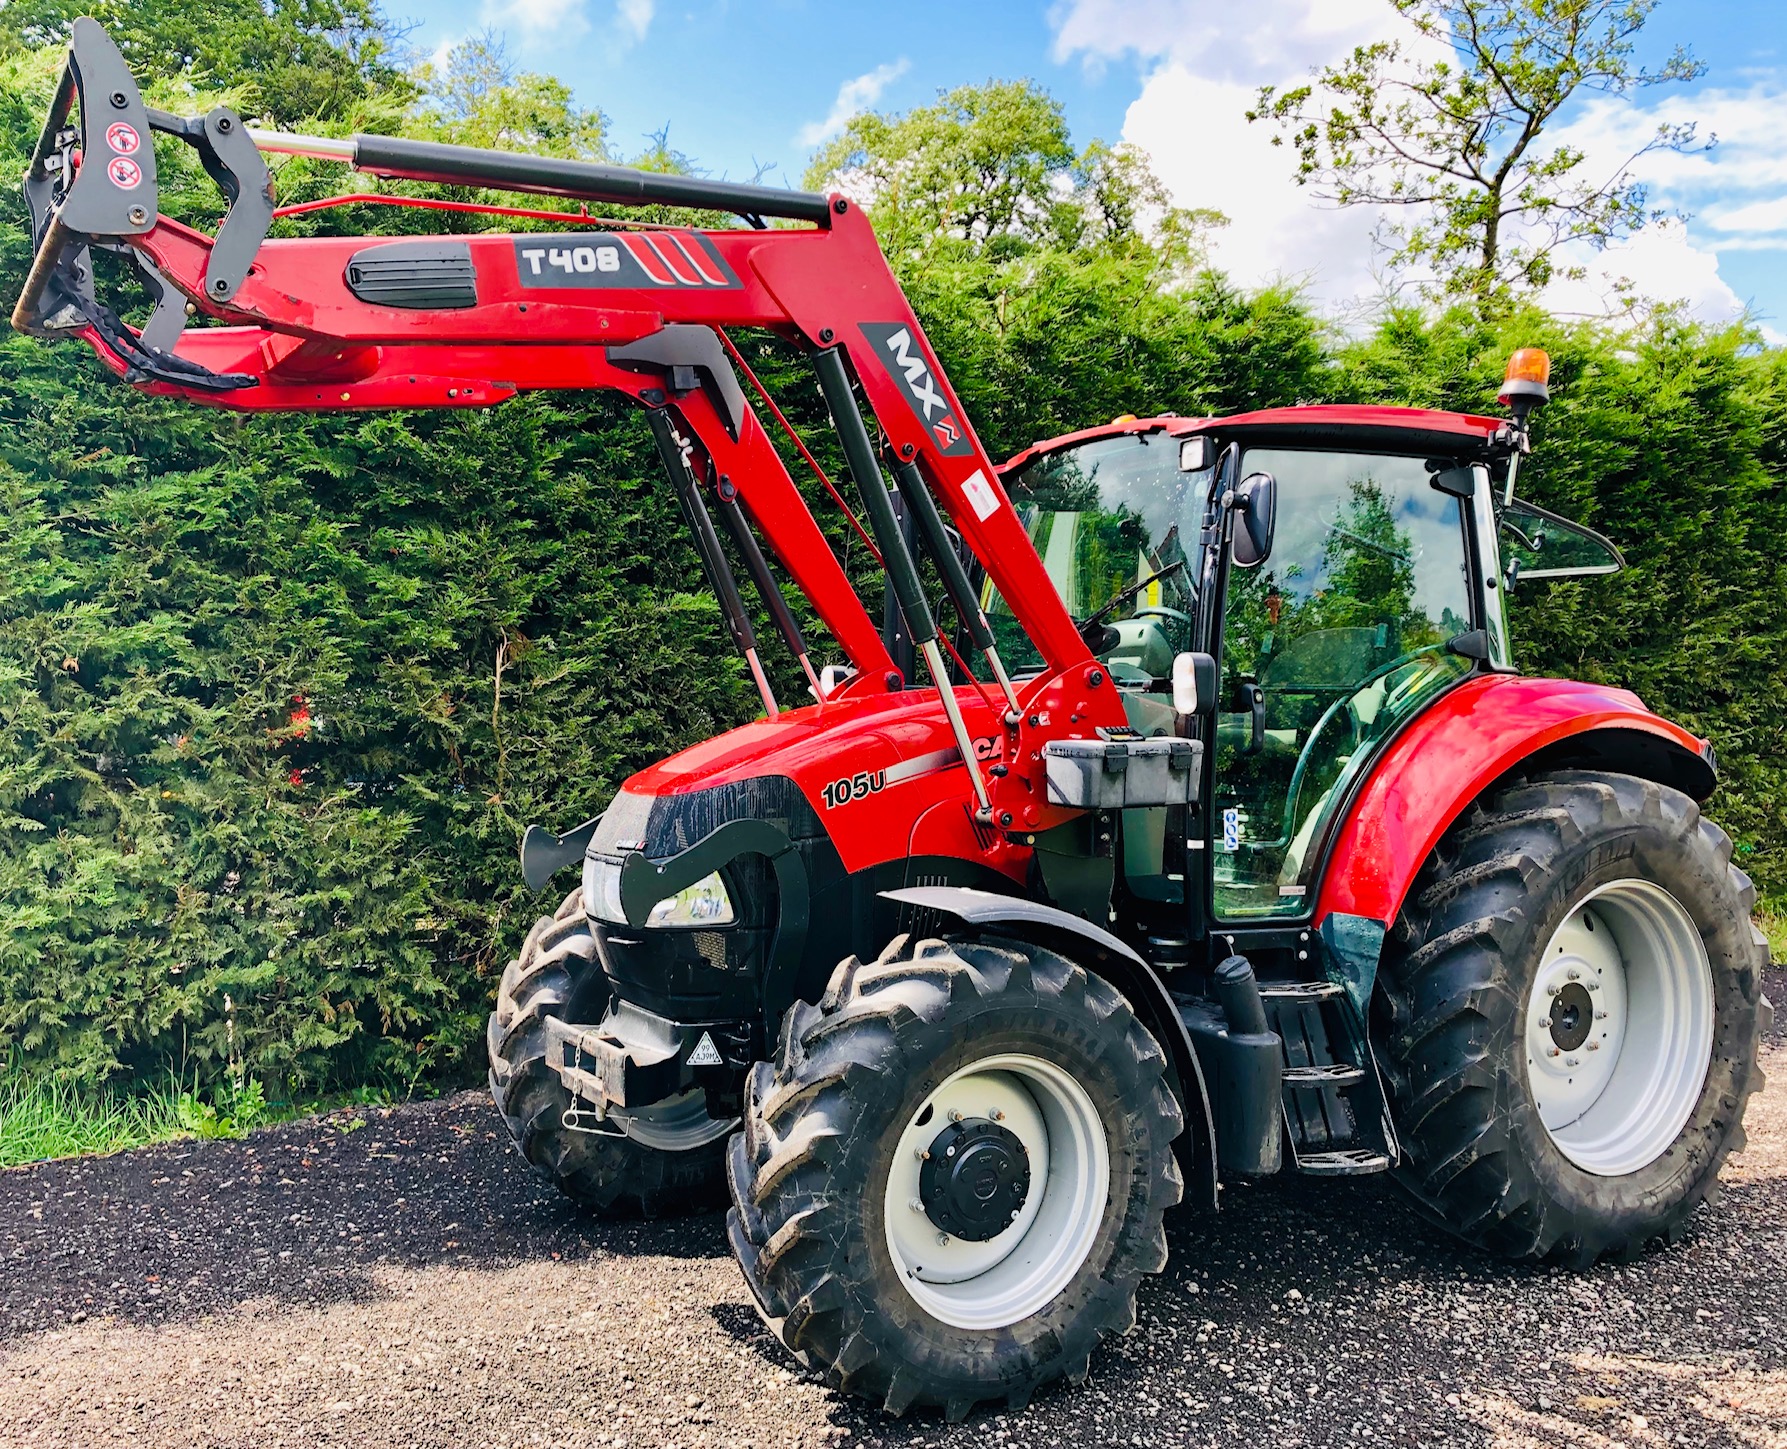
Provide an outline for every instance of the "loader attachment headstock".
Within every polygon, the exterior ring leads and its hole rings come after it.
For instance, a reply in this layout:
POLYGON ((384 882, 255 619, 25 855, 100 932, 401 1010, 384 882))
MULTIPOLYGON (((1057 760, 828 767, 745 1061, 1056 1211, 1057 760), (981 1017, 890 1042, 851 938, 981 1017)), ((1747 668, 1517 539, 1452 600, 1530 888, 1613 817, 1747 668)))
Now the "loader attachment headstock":
POLYGON ((268 170, 242 119, 224 106, 201 118, 182 118, 145 106, 134 78, 115 45, 98 22, 82 17, 73 23, 66 62, 23 184, 35 246, 33 264, 12 316, 15 328, 38 336, 81 335, 115 355, 129 380, 156 380, 203 391, 227 391, 255 385, 252 375, 216 373, 173 352, 185 322, 186 300, 132 242, 153 232, 160 222, 153 132, 172 135, 193 146, 230 205, 210 249, 203 281, 204 295, 221 304, 238 291, 273 218, 273 190, 268 170), (140 332, 128 327, 96 297, 91 256, 96 248, 132 257, 156 306, 150 321, 140 332))

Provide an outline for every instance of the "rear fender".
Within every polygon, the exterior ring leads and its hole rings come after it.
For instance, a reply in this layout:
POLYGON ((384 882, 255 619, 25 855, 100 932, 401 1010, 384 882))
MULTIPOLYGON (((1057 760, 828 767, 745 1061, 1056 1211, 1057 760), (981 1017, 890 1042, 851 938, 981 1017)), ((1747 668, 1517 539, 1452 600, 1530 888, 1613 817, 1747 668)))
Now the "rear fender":
POLYGON ((1496 781, 1520 769, 1594 768, 1634 774, 1679 788, 1700 801, 1710 795, 1716 779, 1710 745, 1647 709, 1635 693, 1599 684, 1484 674, 1446 693, 1401 731, 1372 769, 1333 838, 1313 917, 1334 961, 1361 1008, 1369 998, 1383 935, 1397 916, 1418 873, 1449 826, 1496 781))
POLYGON ((1186 1028, 1161 977, 1131 947, 1098 926, 1047 904, 963 887, 937 886, 908 888, 881 893, 885 898, 918 911, 927 911, 959 921, 973 933, 1017 938, 1059 952, 1120 990, 1164 1049, 1188 1128, 1178 1150, 1187 1178, 1187 1199, 1213 1210, 1217 1205, 1217 1173, 1213 1117, 1203 1074, 1186 1028))

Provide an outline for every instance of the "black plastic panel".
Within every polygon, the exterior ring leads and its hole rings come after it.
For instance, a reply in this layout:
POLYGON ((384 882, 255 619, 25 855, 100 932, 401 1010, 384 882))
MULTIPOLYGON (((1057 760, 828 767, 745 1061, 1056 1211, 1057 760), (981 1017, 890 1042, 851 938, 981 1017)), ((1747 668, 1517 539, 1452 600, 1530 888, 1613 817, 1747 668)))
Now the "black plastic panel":
POLYGON ((370 304, 410 309, 455 309, 476 306, 477 300, 475 271, 469 248, 464 242, 392 242, 367 248, 352 255, 345 271, 347 285, 357 298, 370 304))

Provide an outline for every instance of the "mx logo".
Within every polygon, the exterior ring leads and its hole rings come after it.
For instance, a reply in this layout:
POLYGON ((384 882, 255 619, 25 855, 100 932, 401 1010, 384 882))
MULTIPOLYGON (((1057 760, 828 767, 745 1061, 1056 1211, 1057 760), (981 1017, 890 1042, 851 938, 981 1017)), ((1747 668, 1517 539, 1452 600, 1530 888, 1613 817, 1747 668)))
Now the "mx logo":
POLYGON ((951 406, 939 388, 936 373, 924 347, 906 323, 862 323, 861 330, 890 374, 899 384, 914 413, 931 432, 941 453, 950 456, 968 456, 973 450, 962 423, 954 417, 951 406))

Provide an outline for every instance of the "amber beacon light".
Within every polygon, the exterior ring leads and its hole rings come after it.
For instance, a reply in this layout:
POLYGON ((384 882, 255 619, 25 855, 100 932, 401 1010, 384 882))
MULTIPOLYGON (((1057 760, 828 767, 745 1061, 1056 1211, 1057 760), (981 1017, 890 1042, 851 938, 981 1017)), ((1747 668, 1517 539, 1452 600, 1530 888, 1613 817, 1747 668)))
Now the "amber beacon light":
POLYGON ((1520 414, 1549 400, 1550 358, 1544 350, 1533 348, 1522 348, 1513 352, 1509 360, 1499 400, 1520 414))

